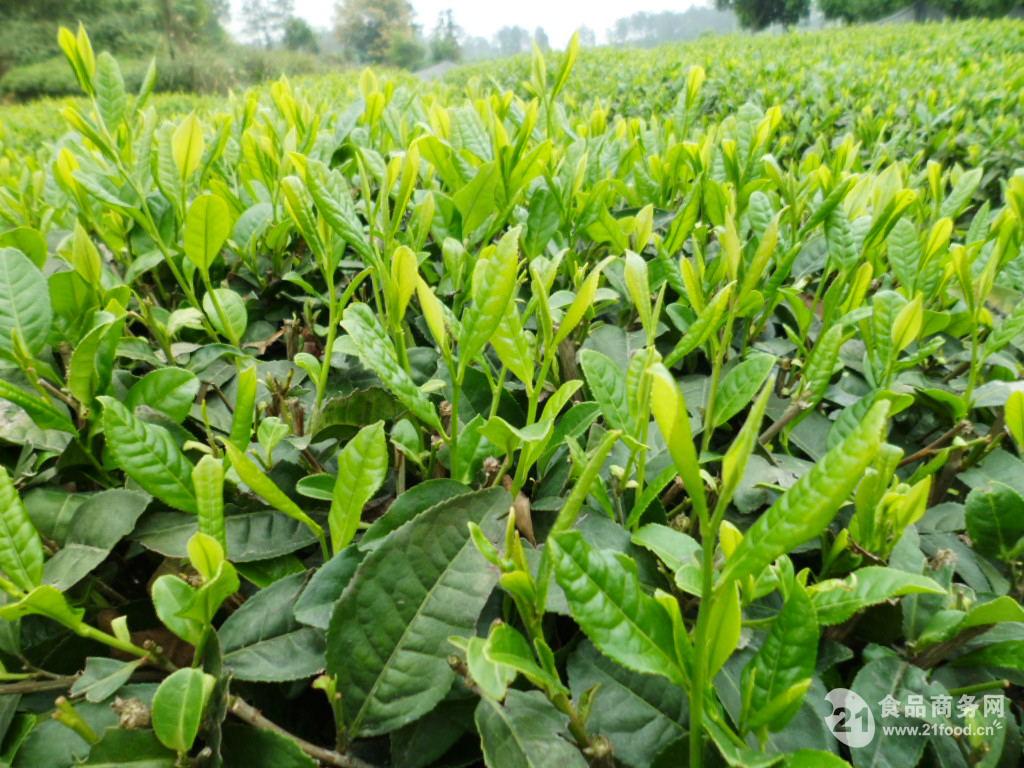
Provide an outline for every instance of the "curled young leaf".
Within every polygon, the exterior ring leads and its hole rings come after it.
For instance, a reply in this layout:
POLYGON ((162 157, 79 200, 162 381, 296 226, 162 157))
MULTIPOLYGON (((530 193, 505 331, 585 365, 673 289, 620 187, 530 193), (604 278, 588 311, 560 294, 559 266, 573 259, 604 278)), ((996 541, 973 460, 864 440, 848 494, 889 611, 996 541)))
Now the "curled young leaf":
POLYGON ((197 509, 199 524, 199 531, 215 539, 223 548, 227 547, 224 521, 223 488, 224 473, 223 461, 208 455, 199 460, 192 472, 192 480, 197 499, 197 509))
POLYGON ((657 364, 651 368, 652 380, 651 408, 663 436, 688 493, 692 499, 696 510, 702 515, 707 507, 703 481, 701 477, 697 451, 693 438, 685 400, 681 391, 668 371, 664 366, 657 364))

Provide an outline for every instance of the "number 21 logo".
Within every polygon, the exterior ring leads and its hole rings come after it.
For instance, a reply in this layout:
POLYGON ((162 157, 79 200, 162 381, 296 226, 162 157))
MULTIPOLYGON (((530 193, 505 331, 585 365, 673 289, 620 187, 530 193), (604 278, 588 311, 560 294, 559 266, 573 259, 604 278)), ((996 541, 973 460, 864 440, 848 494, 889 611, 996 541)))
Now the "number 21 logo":
POLYGON ((853 749, 867 746, 872 740, 875 733, 875 725, 873 713, 863 698, 854 691, 842 687, 829 691, 825 698, 832 706, 833 710, 831 715, 826 716, 825 720, 830 730, 837 740, 853 749))

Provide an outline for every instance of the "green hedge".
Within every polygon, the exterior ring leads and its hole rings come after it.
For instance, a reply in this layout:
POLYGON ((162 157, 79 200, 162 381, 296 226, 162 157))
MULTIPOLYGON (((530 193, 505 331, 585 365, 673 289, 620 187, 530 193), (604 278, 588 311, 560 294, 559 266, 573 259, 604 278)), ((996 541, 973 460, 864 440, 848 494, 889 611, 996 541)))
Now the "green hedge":
MULTIPOLYGON (((264 81, 282 75, 317 74, 339 69, 343 64, 336 58, 299 52, 232 47, 228 52, 199 51, 187 57, 159 58, 157 62, 158 77, 156 91, 169 91, 206 93, 219 92, 264 81)), ((64 96, 78 93, 78 86, 64 57, 56 57, 37 63, 13 68, 0 77, 0 95, 8 99, 21 101, 44 97, 64 96)), ((137 90, 145 75, 149 62, 146 58, 120 61, 128 90, 137 90)))

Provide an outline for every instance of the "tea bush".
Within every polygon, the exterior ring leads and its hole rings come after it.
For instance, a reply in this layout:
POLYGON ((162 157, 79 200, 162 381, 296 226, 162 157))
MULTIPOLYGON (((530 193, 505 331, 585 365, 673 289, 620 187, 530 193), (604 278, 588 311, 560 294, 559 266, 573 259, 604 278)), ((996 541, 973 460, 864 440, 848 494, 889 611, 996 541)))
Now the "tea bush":
POLYGON ((1021 758, 1019 685, 1024 677, 1024 285, 1019 22, 973 23, 714 40, 654 53, 595 51, 488 64, 429 85, 366 70, 359 78, 277 82, 199 111, 155 110, 152 73, 131 93, 116 61, 66 29, 59 39, 85 99, 61 105, 66 130, 45 141, 13 134, 0 161, 0 619, 2 757, 15 766, 125 765, 330 766, 1015 766, 1021 758))

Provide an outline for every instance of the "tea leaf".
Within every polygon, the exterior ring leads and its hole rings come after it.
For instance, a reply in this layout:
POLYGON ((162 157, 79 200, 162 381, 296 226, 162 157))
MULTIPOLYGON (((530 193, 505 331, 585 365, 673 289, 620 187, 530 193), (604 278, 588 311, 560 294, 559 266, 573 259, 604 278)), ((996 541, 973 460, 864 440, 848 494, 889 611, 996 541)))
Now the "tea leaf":
POLYGON ((15 487, 6 469, 0 465, 0 570, 13 584, 24 592, 28 592, 41 583, 43 574, 43 550, 40 538, 28 515, 15 487))
POLYGON ((574 696, 579 699, 589 690, 597 687, 598 693, 594 700, 587 724, 592 730, 605 736, 612 742, 617 760, 635 768, 644 768, 652 764, 655 758, 673 743, 682 739, 687 733, 686 724, 687 702, 683 690, 661 677, 637 674, 616 664, 603 655, 589 642, 583 642, 568 659, 568 674, 574 696))
POLYGON ((484 762, 488 768, 585 768, 587 762, 581 753, 561 735, 567 730, 567 718, 539 693, 510 690, 503 704, 483 697, 476 708, 475 721, 480 736, 484 762))
POLYGON ((1004 415, 1008 430, 1018 446, 1020 451, 1024 451, 1024 391, 1016 390, 1009 395, 1006 401, 1004 415))
POLYGON ((101 116, 104 123, 111 131, 115 130, 125 114, 127 107, 127 97, 121 70, 113 56, 104 50, 99 56, 96 61, 95 89, 101 116))
POLYGON ((102 422, 108 448, 116 465, 145 490, 171 507, 192 513, 197 513, 196 497, 191 482, 192 465, 182 453, 167 430, 157 425, 140 421, 121 403, 111 397, 99 397, 103 409, 102 422))
POLYGON ((671 619, 659 603, 641 589, 634 561, 620 554, 593 549, 578 532, 569 531, 550 539, 546 546, 550 547, 556 578, 566 595, 573 616, 587 635, 604 654, 618 663, 637 672, 660 675, 679 685, 683 685, 684 675, 675 650, 671 619))
POLYGON ((295 617, 293 609, 306 583, 306 573, 298 573, 279 579, 256 594, 228 617, 218 630, 225 666, 235 678, 246 681, 267 682, 294 680, 314 676, 324 665, 324 644, 323 633, 313 628, 301 625, 295 617))
POLYGON ((124 405, 131 411, 142 404, 163 413, 174 422, 181 423, 188 415, 199 391, 200 383, 197 377, 190 371, 178 368, 162 368, 150 372, 130 388, 124 400, 124 405))
POLYGON ((47 560, 43 572, 43 581, 65 591, 71 588, 104 562, 118 543, 132 532, 138 520, 151 501, 151 496, 140 492, 117 488, 92 494, 77 508, 64 536, 61 548, 47 560))
POLYGON ((473 301, 462 316, 462 331, 459 337, 460 364, 464 365, 479 354, 496 331, 506 312, 515 290, 518 265, 518 246, 519 228, 507 233, 489 255, 481 256, 476 265, 473 276, 473 301))
POLYGON ((668 446, 669 451, 696 509, 702 514, 706 507, 704 487, 700 474, 697 452, 683 395, 669 372, 662 365, 656 365, 651 369, 652 379, 652 388, 651 409, 668 446))
POLYGON ((609 425, 617 429, 626 429, 630 423, 625 374, 612 360, 602 353, 592 349, 583 349, 580 354, 580 362, 589 387, 603 414, 609 425))
POLYGON ((218 333, 231 340, 239 340, 244 336, 248 323, 248 315, 243 298, 239 294, 228 288, 215 288, 203 295, 202 306, 204 312, 218 333), (220 310, 216 307, 219 302, 220 310))
POLYGON ((823 626, 841 623, 865 608, 895 597, 911 594, 946 594, 946 590, 930 578, 892 568, 877 566, 869 566, 857 570, 845 579, 831 579, 820 582, 812 587, 810 591, 819 621, 823 626))
POLYGON ((196 115, 192 113, 182 120, 172 135, 172 154, 181 182, 187 181, 198 168, 200 163, 205 145, 201 125, 196 115))
POLYGON ((440 421, 431 403, 399 364, 394 346, 370 308, 366 304, 354 303, 345 310, 342 325, 352 339, 362 363, 376 374, 388 389, 420 420, 437 431, 441 431, 440 421))
POLYGON ((222 461, 208 455, 199 460, 192 472, 192 481, 196 496, 199 531, 214 538, 226 551, 227 543, 224 522, 223 488, 224 472, 222 461))
POLYGON ((711 604, 708 621, 708 636, 714 639, 714 643, 706 658, 708 680, 712 680, 736 649, 740 639, 742 616, 738 589, 733 585, 724 588, 724 594, 717 595, 711 604))
POLYGON ((44 429, 54 429, 70 433, 76 432, 75 426, 68 417, 67 410, 64 406, 59 406, 37 395, 32 394, 0 378, 0 397, 13 403, 24 410, 38 426, 44 429))
POLYGON ((351 542, 357 531, 363 508, 376 492, 385 479, 388 464, 383 422, 379 421, 362 429, 347 444, 338 455, 338 472, 328 519, 329 523, 333 550, 338 553, 351 542))
POLYGON ((370 735, 385 733, 410 722, 432 709, 446 694, 455 676, 447 661, 447 637, 454 635, 470 635, 498 576, 471 543, 467 522, 477 522, 491 540, 496 540, 505 525, 499 516, 507 513, 512 500, 503 489, 490 489, 440 502, 393 533, 363 560, 335 608, 327 635, 327 670, 338 678, 338 689, 345 701, 345 715, 351 734, 370 735))
POLYGON ((721 381, 715 402, 714 412, 710 421, 712 426, 721 426, 747 405, 761 388, 775 366, 776 358, 772 355, 755 353, 728 371, 721 381))
POLYGON ((39 269, 21 252, 13 248, 0 248, 0 356, 10 356, 14 350, 13 333, 18 333, 31 354, 39 354, 44 347, 52 322, 52 311, 46 281, 39 269))
POLYGON ((213 262, 219 253, 231 230, 231 224, 228 207, 222 198, 214 194, 202 194, 195 198, 189 208, 184 225, 184 252, 189 259, 202 273, 208 273, 213 262))
POLYGON ((1024 498, 1011 487, 1001 482, 993 481, 988 488, 975 488, 967 497, 965 510, 967 530, 974 546, 978 552, 1007 560, 1011 559, 1011 553, 1020 551, 1020 544, 1024 537, 1024 498))
POLYGON ((243 483, 277 510, 302 523, 322 541, 323 533, 322 527, 300 509, 248 456, 229 442, 225 442, 224 447, 232 467, 243 483))
POLYGON ((185 752, 190 749, 198 733, 203 714, 217 679, 194 667, 176 670, 162 682, 153 697, 152 710, 153 730, 163 745, 178 752, 185 752))
POLYGON ((744 688, 752 687, 752 695, 744 703, 744 719, 753 729, 765 725, 772 731, 779 731, 793 718, 803 698, 788 702, 780 709, 773 708, 772 703, 783 698, 793 687, 810 680, 814 673, 819 641, 819 632, 814 606, 803 586, 794 581, 781 609, 773 621, 761 647, 743 671, 744 688), (773 715, 769 721, 763 715, 770 710, 773 715))
POLYGON ((667 367, 671 367, 703 344, 718 328, 724 316, 735 287, 735 283, 729 283, 717 292, 703 309, 673 350, 665 358, 664 363, 667 367))
POLYGON ((723 589, 733 580, 756 574, 782 554, 821 533, 860 479, 861 474, 874 457, 884 438, 889 405, 883 400, 872 407, 854 431, 829 452, 779 498, 746 532, 743 539, 720 573, 716 589, 723 589))

